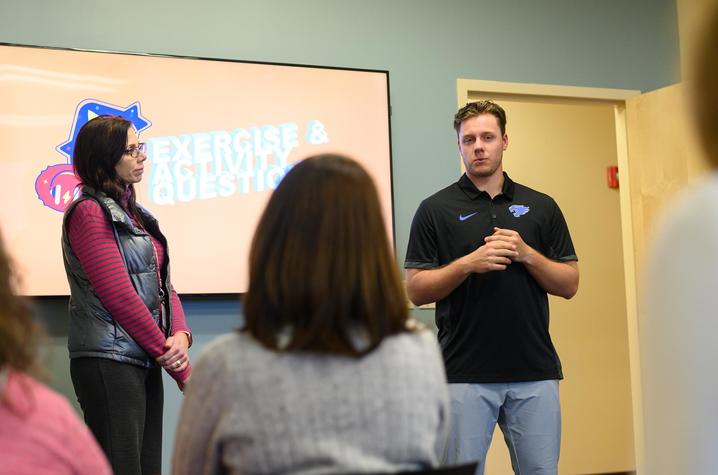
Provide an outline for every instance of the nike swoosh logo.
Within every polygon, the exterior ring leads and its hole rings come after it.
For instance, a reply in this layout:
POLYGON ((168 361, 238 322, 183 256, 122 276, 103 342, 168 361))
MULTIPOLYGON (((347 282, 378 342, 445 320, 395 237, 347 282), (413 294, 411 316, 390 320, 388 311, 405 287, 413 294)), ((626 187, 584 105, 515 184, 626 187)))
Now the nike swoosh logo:
POLYGON ((470 218, 478 213, 479 212, 475 212, 467 215, 460 214, 459 219, 460 221, 464 221, 470 218))

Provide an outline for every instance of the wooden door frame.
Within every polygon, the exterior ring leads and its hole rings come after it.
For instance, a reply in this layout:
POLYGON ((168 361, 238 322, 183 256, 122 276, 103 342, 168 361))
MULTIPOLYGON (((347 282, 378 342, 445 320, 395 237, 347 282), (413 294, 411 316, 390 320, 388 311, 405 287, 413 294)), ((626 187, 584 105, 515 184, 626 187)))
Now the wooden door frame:
POLYGON ((632 90, 537 84, 464 79, 459 78, 457 82, 457 108, 464 106, 473 97, 483 94, 508 94, 516 96, 525 96, 602 101, 613 105, 617 153, 617 161, 620 172, 620 186, 619 191, 625 285, 626 308, 633 428, 636 474, 641 474, 643 465, 643 421, 642 394, 638 332, 638 304, 634 240, 634 230, 631 203, 630 177, 626 127, 626 100, 640 95, 640 91, 632 90))

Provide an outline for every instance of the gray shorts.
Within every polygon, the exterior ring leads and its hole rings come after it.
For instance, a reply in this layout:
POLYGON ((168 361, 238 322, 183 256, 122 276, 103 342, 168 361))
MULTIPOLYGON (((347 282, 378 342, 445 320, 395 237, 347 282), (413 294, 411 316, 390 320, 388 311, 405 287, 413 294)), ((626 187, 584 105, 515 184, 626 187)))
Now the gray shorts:
POLYGON ((558 379, 530 382, 478 384, 448 384, 451 403, 451 426, 444 454, 444 464, 455 464, 479 460, 477 475, 483 475, 486 457, 496 424, 501 428, 510 454, 513 470, 516 475, 556 475, 560 450, 561 422, 558 379))

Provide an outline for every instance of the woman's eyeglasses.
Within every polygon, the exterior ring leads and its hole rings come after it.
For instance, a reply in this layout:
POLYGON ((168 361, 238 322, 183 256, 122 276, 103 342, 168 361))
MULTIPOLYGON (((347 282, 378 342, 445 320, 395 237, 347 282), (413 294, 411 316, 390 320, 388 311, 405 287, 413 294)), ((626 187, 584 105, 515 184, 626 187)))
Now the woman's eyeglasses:
POLYGON ((145 154, 147 149, 147 144, 143 142, 139 142, 135 147, 134 145, 125 150, 125 154, 129 155, 133 158, 137 158, 141 152, 142 153, 145 154))

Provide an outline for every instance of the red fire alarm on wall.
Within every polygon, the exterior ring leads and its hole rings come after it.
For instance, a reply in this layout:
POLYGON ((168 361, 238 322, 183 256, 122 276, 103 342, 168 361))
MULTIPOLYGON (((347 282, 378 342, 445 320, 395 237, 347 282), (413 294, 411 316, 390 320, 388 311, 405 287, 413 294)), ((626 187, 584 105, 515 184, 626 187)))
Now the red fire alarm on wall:
POLYGON ((619 188, 619 184, 618 167, 616 166, 607 166, 607 184, 609 188, 613 188, 615 189, 619 188))

